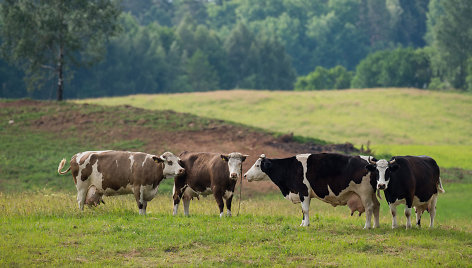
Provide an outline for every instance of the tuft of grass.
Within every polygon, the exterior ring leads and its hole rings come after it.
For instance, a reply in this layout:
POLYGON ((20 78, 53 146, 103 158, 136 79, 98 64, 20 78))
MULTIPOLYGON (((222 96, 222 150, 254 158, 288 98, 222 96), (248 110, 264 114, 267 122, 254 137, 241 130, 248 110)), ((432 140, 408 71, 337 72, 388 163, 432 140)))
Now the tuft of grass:
POLYGON ((137 95, 121 97, 82 100, 78 101, 108 105, 119 105, 126 104, 147 109, 167 109, 236 122, 280 133, 293 133, 297 137, 306 137, 338 143, 351 142, 358 147, 369 142, 374 152, 379 154, 416 155, 428 154, 436 159, 440 166, 472 169, 471 155, 472 149, 472 95, 454 92, 429 91, 414 89, 366 89, 359 90, 295 92, 277 91, 252 91, 240 90, 194 93, 147 95, 137 95))

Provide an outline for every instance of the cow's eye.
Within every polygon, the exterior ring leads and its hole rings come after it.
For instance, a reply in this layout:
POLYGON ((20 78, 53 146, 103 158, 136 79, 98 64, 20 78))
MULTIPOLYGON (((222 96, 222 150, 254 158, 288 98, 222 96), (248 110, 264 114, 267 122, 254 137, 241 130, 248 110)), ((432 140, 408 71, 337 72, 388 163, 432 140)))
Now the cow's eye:
POLYGON ((256 165, 256 167, 260 167, 260 165, 256 165))
POLYGON ((168 161, 168 165, 172 166, 171 165, 174 163, 172 161, 168 161))

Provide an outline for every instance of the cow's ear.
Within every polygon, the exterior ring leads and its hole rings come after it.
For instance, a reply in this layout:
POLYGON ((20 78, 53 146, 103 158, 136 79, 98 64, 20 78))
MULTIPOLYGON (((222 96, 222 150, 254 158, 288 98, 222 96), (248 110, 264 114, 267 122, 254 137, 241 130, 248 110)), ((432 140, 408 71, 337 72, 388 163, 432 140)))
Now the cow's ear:
POLYGON ((376 170, 376 166, 372 164, 369 164, 364 167, 369 171, 372 172, 376 170))
POLYGON ((242 162, 244 162, 249 155, 242 155, 242 162))
POLYGON ((221 154, 222 161, 223 160, 227 162, 229 161, 229 157, 226 155, 221 154))
POLYGON ((156 163, 161 163, 165 161, 159 157, 155 156, 152 157, 153 159, 156 163))
POLYGON ((389 165, 389 168, 391 172, 394 172, 398 170, 399 169, 399 165, 397 164, 391 164, 393 165, 389 165))

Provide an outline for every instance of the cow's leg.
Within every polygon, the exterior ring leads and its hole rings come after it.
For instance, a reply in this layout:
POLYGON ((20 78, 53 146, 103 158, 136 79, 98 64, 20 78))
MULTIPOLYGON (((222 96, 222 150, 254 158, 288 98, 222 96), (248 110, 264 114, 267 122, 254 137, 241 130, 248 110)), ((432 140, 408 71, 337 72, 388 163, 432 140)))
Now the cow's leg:
POLYGON ((145 209, 143 209, 144 207, 144 201, 142 197, 143 196, 143 192, 142 187, 138 186, 134 186, 133 189, 133 193, 139 210, 139 214, 141 215, 145 215, 145 209))
POLYGON ((379 228, 380 227, 379 220, 380 207, 380 203, 377 199, 374 192, 373 196, 372 194, 372 198, 374 205, 373 209, 374 219, 374 223, 373 227, 375 228, 379 228))
MULTIPOLYGON (((360 197, 366 212, 366 219, 364 227, 364 229, 370 229, 372 225, 371 226, 372 218, 372 214, 374 213, 375 220, 378 224, 378 215, 375 214, 376 204, 374 201, 376 199, 374 195, 374 199, 372 199, 372 196, 364 195, 361 194, 360 197)), ((379 203, 378 206, 380 205, 379 203)), ((377 210, 379 209, 378 207, 377 210)), ((376 227, 378 226, 373 226, 376 227)))
POLYGON ((430 226, 428 227, 433 228, 434 226, 434 220, 436 212, 437 194, 434 194, 430 202, 429 208, 430 220, 430 226))
POLYGON ((391 203, 392 204, 389 204, 390 211, 392 216, 392 229, 397 228, 398 224, 397 226, 396 210, 396 206, 395 205, 391 203))
POLYGON ((309 221, 309 210, 311 198, 308 196, 301 196, 301 204, 303 216, 303 218, 302 222, 300 226, 309 226, 310 222, 309 221))
POLYGON ((224 213, 223 215, 224 205, 223 198, 223 194, 220 193, 220 191, 215 190, 214 195, 216 201, 218 205, 220 213, 220 217, 223 217, 224 213))
POLYGON ((183 197, 184 213, 185 216, 189 216, 189 206, 191 198, 184 195, 183 197))
POLYGON ((86 198, 86 197, 88 190, 88 184, 80 180, 78 180, 77 183, 76 188, 77 186, 77 200, 79 209, 82 211, 84 210, 84 205, 86 198))
POLYGON ((231 209, 231 207, 233 196, 231 193, 230 198, 229 196, 226 200, 227 216, 232 216, 231 209))
POLYGON ((176 188, 176 186, 174 182, 173 191, 173 202, 174 206, 173 207, 173 215, 177 215, 179 203, 180 203, 181 196, 180 189, 176 188))
POLYGON ((407 205, 406 207, 405 205, 405 211, 404 211, 406 218, 406 229, 410 229, 411 227, 411 211, 412 207, 407 205))
POLYGON ((421 218, 423 211, 424 210, 420 207, 415 207, 416 215, 416 223, 417 227, 421 227, 421 218))

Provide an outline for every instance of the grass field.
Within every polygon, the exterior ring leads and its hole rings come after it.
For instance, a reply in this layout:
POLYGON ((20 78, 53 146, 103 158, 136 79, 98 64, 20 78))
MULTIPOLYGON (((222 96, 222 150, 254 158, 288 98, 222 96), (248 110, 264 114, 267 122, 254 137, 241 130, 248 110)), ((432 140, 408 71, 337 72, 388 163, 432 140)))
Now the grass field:
POLYGON ((404 155, 409 154, 418 155, 427 154, 435 158, 441 167, 458 167, 472 169, 472 95, 463 93, 428 91, 415 89, 368 89, 360 90, 293 92, 253 91, 240 90, 196 93, 145 95, 136 95, 121 97, 83 100, 79 101, 109 105, 127 104, 148 109, 168 109, 213 118, 223 119, 282 133, 292 132, 296 135, 310 137, 338 143, 350 142, 359 147, 370 142, 371 148, 378 154, 404 155))
MULTIPOLYGON (((105 107, 67 103, 44 103, 38 106, 13 106, 0 108, 0 234, 0 267, 49 266, 306 266, 327 266, 372 267, 387 266, 426 267, 435 266, 464 267, 472 265, 472 177, 470 171, 450 169, 443 170, 442 177, 446 193, 439 196, 437 208, 436 228, 428 229, 429 214, 424 213, 422 229, 404 230, 405 218, 399 214, 400 229, 391 230, 391 220, 385 200, 381 200, 381 228, 373 230, 363 230, 364 215, 350 217, 348 207, 334 207, 317 200, 312 201, 310 209, 311 226, 305 228, 299 227, 302 218, 300 204, 293 205, 278 193, 248 196, 244 191, 239 216, 219 218, 216 203, 211 196, 191 203, 189 217, 182 216, 182 207, 176 217, 172 216, 171 179, 165 180, 160 186, 159 195, 149 203, 147 216, 139 216, 133 196, 105 197, 106 204, 79 212, 71 176, 58 176, 56 169, 60 159, 88 149, 146 150, 147 140, 125 138, 133 125, 143 118, 142 124, 155 130, 164 129, 170 133, 189 128, 197 129, 209 124, 212 120, 168 112, 139 111, 123 107, 105 107), (122 133, 116 133, 116 125, 122 122, 134 122, 122 133), (74 117, 74 123, 67 122, 74 117)), ((236 215, 238 198, 233 201, 233 215, 236 215)))
MULTIPOLYGON (((381 215, 381 228, 373 230, 362 230, 364 217, 350 217, 347 207, 334 208, 315 199, 311 206, 311 225, 305 228, 297 226, 301 223, 300 206, 292 204, 278 195, 272 195, 242 200, 240 216, 219 218, 216 204, 211 197, 190 203, 191 217, 183 217, 181 207, 178 216, 171 216, 172 203, 170 195, 159 195, 149 204, 147 217, 138 215, 135 202, 131 196, 105 198, 106 205, 80 213, 76 207, 75 196, 63 193, 43 192, 0 195, 0 266, 23 266, 38 265, 42 266, 75 265, 99 266, 106 265, 157 266, 186 265, 209 266, 239 266, 244 265, 267 266, 279 265, 302 266, 403 266, 426 267, 437 266, 462 267, 471 265, 472 255, 472 229, 469 222, 472 215, 470 199, 463 203, 462 196, 466 191, 470 197, 472 185, 449 185, 447 193, 439 197, 436 228, 404 229, 404 217, 399 218, 402 227, 394 230, 390 228, 390 218, 383 204, 381 215)), ((428 222, 430 215, 424 214, 423 225, 428 222)))

